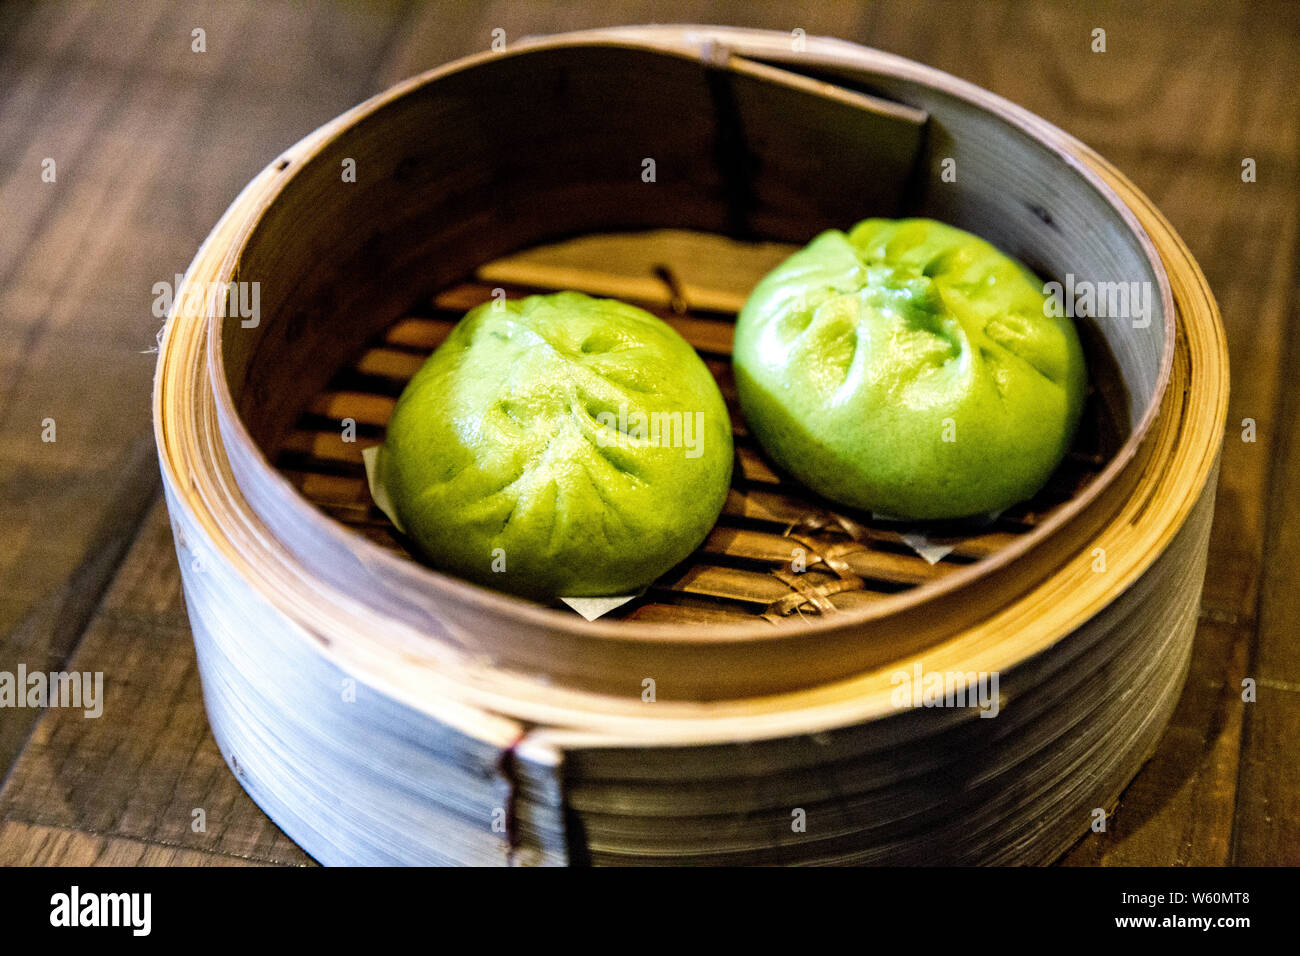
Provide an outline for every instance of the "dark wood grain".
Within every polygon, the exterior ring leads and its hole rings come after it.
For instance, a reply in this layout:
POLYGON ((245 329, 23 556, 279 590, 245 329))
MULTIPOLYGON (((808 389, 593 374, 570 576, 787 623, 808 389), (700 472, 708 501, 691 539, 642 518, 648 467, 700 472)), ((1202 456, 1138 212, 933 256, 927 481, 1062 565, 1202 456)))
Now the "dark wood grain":
MULTIPOLYGON (((1276 431, 1271 447, 1273 468, 1264 526, 1264 559, 1255 651, 1245 674, 1256 682, 1256 702, 1244 705, 1245 725, 1233 835, 1232 862, 1241 865, 1300 865, 1300 777, 1296 756, 1300 727, 1300 603, 1300 506, 1300 435, 1295 424, 1300 420, 1300 398, 1294 388, 1281 388, 1276 408, 1275 421, 1291 424, 1276 431)), ((1293 371, 1300 362, 1300 317, 1293 285, 1288 301, 1287 344, 1280 352, 1283 370, 1293 371)))
POLYGON ((1300 653, 1297 649, 1300 459, 1291 373, 1300 360, 1295 303, 1300 197, 1300 6, 1283 2, 1118 4, 996 0, 959 6, 938 0, 856 3, 486 3, 472 11, 440 5, 141 1, 128 5, 0 4, 0 624, 0 670, 26 665, 103 669, 108 703, 97 721, 64 710, 6 713, 0 731, 0 863, 303 863, 307 859, 252 804, 223 763, 206 727, 166 518, 155 504, 121 565, 117 561, 153 491, 147 405, 155 331, 152 285, 182 271, 203 235, 250 176, 299 136, 394 80, 488 46, 496 26, 509 38, 614 23, 711 21, 835 35, 916 58, 1008 96, 1099 149, 1152 197, 1188 242, 1220 299, 1233 362, 1233 390, 1200 630, 1186 690, 1160 748, 1114 808, 1107 833, 1088 836, 1065 857, 1069 864, 1300 863, 1300 653), (1107 29, 1107 53, 1089 51, 1093 27, 1107 29), (207 53, 191 53, 191 29, 207 30, 207 53), (40 182, 44 157, 57 159, 58 182, 40 182), (1241 160, 1256 159, 1257 183, 1241 182, 1241 160), (1255 704, 1240 700, 1246 676, 1259 685, 1255 704), (56 420, 58 441, 40 441, 44 418, 56 420), (207 833, 193 832, 191 813, 206 809, 207 833), (1241 440, 1243 419, 1255 422, 1256 441, 1241 440))
MULTIPOLYGON (((118 565, 158 487, 153 441, 146 435, 135 441, 126 452, 117 479, 92 490, 103 517, 91 538, 82 560, 57 588, 36 604, 0 644, 0 671, 15 673, 20 665, 31 671, 60 671, 67 668, 69 657, 95 613, 101 597, 118 569, 118 565)), ((19 709, 6 714, 0 726, 0 767, 10 767, 41 714, 40 709, 19 709)), ((85 495, 79 503, 80 507, 91 507, 85 495)))
MULTIPOLYGON (((187 837, 190 811, 172 800, 208 807, 215 844, 190 844, 245 857, 300 863, 306 858, 273 827, 231 780, 206 730, 188 636, 179 608, 171 542, 165 533, 141 537, 123 575, 139 562, 173 568, 169 576, 143 575, 173 588, 161 606, 156 591, 116 588, 114 601, 130 604, 91 616, 158 483, 148 404, 159 320, 152 314, 153 286, 183 271, 201 239, 247 180, 282 148, 380 87, 375 75, 408 12, 402 3, 339 8, 332 18, 294 4, 142 2, 127 6, 83 4, 5 5, 0 29, 0 209, 4 209, 0 269, 0 669, 103 666, 108 691, 127 703, 92 722, 53 709, 34 723, 38 711, 14 710, 0 720, 0 819, 172 844, 187 837), (228 821, 233 806, 267 832, 261 837, 228 821), (207 52, 192 52, 191 30, 205 29, 207 52), (42 159, 55 159, 56 182, 42 182, 42 159), (54 419, 56 442, 41 440, 44 420, 54 419), (161 698, 136 701, 153 680, 161 698)), ((0 860, 24 859, 28 842, 0 836, 0 860)))
POLYGON ((79 709, 51 708, 41 719, 0 794, 0 819, 49 828, 83 831, 108 839, 121 839, 254 861, 301 864, 309 859, 249 800, 228 768, 207 727, 194 652, 185 615, 166 513, 160 502, 155 505, 66 670, 104 674, 103 716, 89 718, 79 709))
POLYGON ((1108 807, 1107 831, 1086 835, 1062 861, 1068 865, 1223 865, 1229 862, 1232 814, 1236 796, 1240 738, 1244 717, 1240 693, 1240 677, 1246 666, 1254 633, 1245 626, 1204 623, 1199 627, 1186 686, 1157 752, 1126 791, 1117 807, 1108 807))
POLYGON ((105 836, 82 829, 68 829, 34 825, 17 821, 0 822, 0 844, 5 850, 5 864, 18 866, 213 866, 270 865, 242 857, 226 856, 120 837, 105 836))

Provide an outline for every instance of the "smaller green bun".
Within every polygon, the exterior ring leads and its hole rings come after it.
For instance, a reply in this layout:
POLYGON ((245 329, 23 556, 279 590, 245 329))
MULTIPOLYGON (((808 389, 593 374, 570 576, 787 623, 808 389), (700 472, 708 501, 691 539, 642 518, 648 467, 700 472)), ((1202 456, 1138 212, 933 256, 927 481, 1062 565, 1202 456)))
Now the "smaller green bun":
POLYGON ((1068 451, 1083 407, 1087 371, 1077 332, 1069 318, 1051 314, 1040 279, 980 237, 931 219, 868 219, 846 233, 828 230, 779 265, 758 284, 738 318, 733 359, 740 402, 750 429, 775 462, 820 495, 847 506, 905 519, 957 519, 998 510, 1035 495, 1068 451))
POLYGON ((481 584, 535 599, 629 594, 638 591, 691 554, 706 537, 720 513, 729 488, 733 457, 730 417, 716 383, 700 357, 670 326, 640 308, 571 291, 481 305, 468 313, 407 385, 392 416, 379 460, 380 476, 404 530, 434 566, 481 584))

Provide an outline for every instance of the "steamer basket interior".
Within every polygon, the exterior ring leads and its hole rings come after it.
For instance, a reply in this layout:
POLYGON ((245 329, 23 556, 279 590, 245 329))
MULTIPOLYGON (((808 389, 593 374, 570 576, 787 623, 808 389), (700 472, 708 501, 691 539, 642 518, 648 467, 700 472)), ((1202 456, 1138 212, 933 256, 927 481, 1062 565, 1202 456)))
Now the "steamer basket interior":
MULTIPOLYGON (((415 564, 383 515, 370 504, 359 450, 378 441, 400 388, 461 315, 501 286, 511 297, 562 286, 496 262, 505 255, 577 236, 645 231, 647 274, 613 273, 599 256, 578 265, 585 278, 561 285, 635 301, 673 322, 704 356, 732 407, 738 449, 733 490, 719 524, 702 549, 638 600, 598 623, 605 628, 644 624, 760 625, 849 614, 879 616, 901 607, 900 596, 928 599, 1024 557, 1051 533, 1079 517, 1135 458, 1160 403, 1172 352, 1172 301, 1162 267, 1140 226, 1099 180, 1027 128, 946 91, 885 71, 825 82, 790 67, 730 56, 715 62, 630 42, 623 46, 576 44, 484 56, 448 75, 427 73, 384 104, 364 104, 334 136, 283 157, 268 174, 280 177, 228 265, 231 280, 261 283, 261 317, 255 329, 231 317, 214 328, 210 357, 233 472, 251 503, 296 554, 340 553, 340 523, 404 565, 383 564, 402 603, 418 602, 417 589, 476 601, 483 590, 415 564), (738 244, 803 243, 825 228, 846 227, 866 216, 931 215, 985 236, 1048 279, 1146 283, 1154 292, 1147 325, 1111 318, 1080 321, 1093 385, 1075 448, 1042 493, 983 528, 931 528, 956 548, 934 566, 921 559, 888 523, 838 512, 774 470, 743 427, 729 373, 730 324, 741 299, 681 296, 668 249, 656 259, 657 230, 687 230, 738 244), (790 573, 791 545, 808 548, 808 572, 790 573), (344 417, 359 423, 356 444, 339 439, 344 417), (339 169, 354 159, 357 182, 341 183, 339 169), (331 521, 303 521, 303 507, 314 507, 331 521), (956 182, 942 176, 946 160, 955 161, 956 182)), ((344 580, 373 559, 363 548, 360 557, 321 571, 344 580)), ((568 627, 569 611, 547 612, 545 626, 568 627)))
POLYGON ((414 550, 370 498, 361 451, 383 441, 385 424, 405 384, 466 311, 502 291, 511 298, 564 288, 618 296, 648 309, 676 327, 700 353, 720 386, 732 417, 736 453, 731 495, 713 532, 692 557, 663 576, 642 597, 610 613, 603 620, 670 621, 711 624, 739 623, 757 617, 779 623, 827 612, 857 608, 932 581, 980 561, 1035 528, 1092 482, 1128 439, 1124 384, 1104 339, 1092 325, 1083 330, 1093 387, 1072 451, 1037 496, 982 524, 929 524, 925 529, 929 542, 954 548, 932 565, 904 537, 917 528, 846 511, 819 498, 771 464, 747 430, 736 397, 729 356, 735 304, 762 273, 745 278, 744 266, 768 262, 785 245, 764 244, 751 251, 732 240, 689 233, 651 232, 565 243, 485 265, 474 278, 443 290, 430 301, 415 303, 407 314, 363 346, 306 405, 284 443, 264 451, 303 496, 333 518, 391 552, 414 560, 414 550), (693 306, 679 279, 696 255, 733 258, 740 271, 729 271, 725 289, 698 290, 711 307, 693 306), (803 552, 808 569, 797 574, 790 569, 795 548, 803 552), (346 420, 355 423, 355 442, 342 439, 346 420), (574 261, 573 270, 551 264, 574 261))

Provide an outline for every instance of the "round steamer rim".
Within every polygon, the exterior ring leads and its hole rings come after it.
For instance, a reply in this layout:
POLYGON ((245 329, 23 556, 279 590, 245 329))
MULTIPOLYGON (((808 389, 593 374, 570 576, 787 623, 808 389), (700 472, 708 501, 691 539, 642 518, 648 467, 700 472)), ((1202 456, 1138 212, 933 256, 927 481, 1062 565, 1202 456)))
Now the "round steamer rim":
MULTIPOLYGON (((187 514, 205 524, 214 544, 226 544, 225 557, 244 582, 290 618, 303 644, 373 684, 376 689, 446 723, 507 744, 513 743, 511 719, 538 722, 516 752, 538 762, 556 759, 565 749, 632 745, 649 740, 661 744, 699 745, 817 733, 894 713, 885 669, 816 688, 763 698, 702 704, 662 701, 648 712, 641 704, 494 674, 441 674, 430 668, 409 667, 376 642, 312 640, 312 627, 341 623, 312 602, 290 602, 269 572, 293 572, 247 562, 207 513, 187 514)), ((1044 655, 1058 640, 1032 631, 1069 631, 1137 582, 1177 536, 1201 496, 1201 479, 1213 474, 1227 399, 1227 374, 1212 377, 1194 389, 1197 367, 1226 371, 1226 343, 1207 284, 1184 245, 1149 202, 1134 194, 1159 230, 1162 249, 1177 269, 1178 300, 1209 320, 1193 324, 1177 373, 1187 407, 1174 407, 1159 440, 1175 455, 1168 466, 1149 478, 1157 488, 1131 501, 1127 512, 1094 540, 1114 550, 1111 587, 1087 599, 1087 614, 1078 612, 1079 594, 1064 580, 1050 580, 1000 616, 1007 620, 1021 619, 1015 633, 1033 639, 1014 643, 992 626, 957 636, 926 650, 927 669, 1006 670, 1044 655), (1211 415, 1193 415, 1192 403, 1204 403, 1211 415), (1155 539, 1142 538, 1143 529, 1154 526, 1161 531, 1155 539), (1141 549, 1116 547, 1123 540, 1141 542, 1141 549), (1198 477, 1194 484, 1178 481, 1186 471, 1198 477), (1178 493, 1160 497, 1158 490, 1171 487, 1178 493), (1199 428, 1188 435, 1187 423, 1199 428)), ((201 378, 177 349, 170 361, 184 375, 201 378)), ((1098 157, 1098 168, 1122 189, 1127 181, 1098 157)), ((214 409, 209 397, 200 411, 210 439, 214 409)), ((214 480, 202 498, 231 492, 230 486, 214 480)), ((178 370, 159 367, 162 380, 178 370)))
MULTIPOLYGON (((519 621, 598 641, 664 643, 692 645, 797 640, 885 619, 961 590, 1023 558, 1087 511, 1135 460, 1158 413, 1173 363, 1175 320, 1173 297, 1165 268, 1146 230, 1105 181, 1072 153, 1083 145, 1056 127, 1001 98, 943 72, 892 55, 833 40, 809 37, 804 64, 863 68, 863 56, 914 81, 937 86, 952 95, 990 110, 1063 158, 1082 180, 1124 219, 1138 239, 1159 286, 1165 334, 1156 393, 1121 449, 1078 495, 1054 511, 1042 524, 980 561, 899 594, 883 598, 867 608, 776 626, 766 621, 714 625, 702 631, 687 631, 677 624, 585 620, 570 612, 552 609, 421 566, 416 571, 432 591, 447 599, 480 608, 505 608, 519 621), (836 48, 855 56, 834 55, 836 48)), ((240 223, 228 242, 211 288, 230 283, 237 269, 241 253, 263 214, 300 170, 358 119, 443 76, 479 64, 556 45, 617 45, 697 59, 712 40, 725 43, 733 53, 773 59, 783 52, 764 31, 659 27, 588 31, 523 41, 505 52, 477 54, 425 72, 372 97, 294 145, 252 181, 225 215, 240 223), (680 29, 699 31, 699 37, 684 43, 672 39, 680 29)), ((365 540, 321 513, 269 462, 244 425, 228 387, 221 344, 221 309, 208 309, 206 362, 221 432, 252 448, 260 480, 266 480, 297 518, 312 523, 331 538, 364 554, 366 562, 379 569, 409 562, 365 540)))
MULTIPOLYGON (((543 749, 543 742, 566 734, 585 745, 610 743, 595 730, 614 730, 628 738, 647 736, 697 743, 726 739, 759 738, 794 731, 827 728, 828 707, 835 709, 835 724, 880 714, 887 703, 879 694, 843 693, 847 690, 864 691, 868 677, 836 683, 838 703, 819 691, 800 691, 763 699, 764 704, 784 703, 770 721, 762 717, 757 699, 730 705, 663 702, 650 713, 620 716, 603 711, 618 702, 608 696, 561 689, 519 679, 515 688, 483 679, 461 682, 426 668, 401 667, 401 650, 372 643, 311 640, 311 628, 341 624, 312 600, 291 601, 289 592, 276 586, 270 567, 247 562, 211 508, 186 507, 183 517, 202 526, 208 541, 240 576, 241 582, 286 616, 312 649, 337 661, 354 663, 381 689, 456 726, 472 725, 482 734, 485 717, 500 714, 552 722, 572 730, 544 730, 531 736, 530 749, 543 749), (525 706, 510 693, 527 686, 536 698, 525 706)), ((190 454, 197 448, 219 460, 224 454, 214 422, 216 410, 211 391, 203 390, 199 419, 171 411, 168 401, 177 397, 177 381, 203 385, 202 331, 173 315, 168 323, 158 366, 154 403, 160 459, 171 493, 192 492, 203 505, 240 504, 238 488, 209 474, 190 454)), ((1151 204, 1125 178, 1083 146, 1079 155, 1135 203, 1150 221, 1179 284, 1179 300, 1208 321, 1192 323, 1187 330, 1209 367, 1219 364, 1225 374, 1192 391, 1190 401, 1207 403, 1211 421, 1220 427, 1226 415, 1226 344, 1205 279, 1182 243, 1151 204)), ((1091 615, 1140 577, 1183 524, 1217 459, 1217 428, 1189 436, 1166 436, 1190 462, 1163 470, 1168 476, 1190 470, 1193 480, 1180 486, 1181 497, 1157 500, 1151 509, 1141 509, 1131 522, 1113 522, 1097 540, 1161 519, 1161 535, 1139 554, 1121 551, 1108 587, 1088 600, 1091 615)), ((1035 638, 1027 642, 1006 642, 984 636, 991 666, 1003 661, 1017 663, 1052 646, 1070 627, 1066 608, 1079 594, 1067 592, 1061 601, 1047 603, 1047 613, 1030 617, 1021 636, 1035 638), (1053 614, 1061 618, 1052 625, 1053 635, 1035 635, 1053 614)), ((270 167, 245 190, 197 254, 185 280, 208 271, 217 248, 247 211, 241 207, 275 171, 270 167)), ((266 546, 266 530, 246 507, 224 509, 238 518, 250 540, 266 546)), ((347 594, 330 593, 336 611, 354 603, 347 594)), ((956 638, 926 651, 928 655, 957 650, 956 638)), ((421 642, 422 661, 429 661, 430 641, 421 642)), ((273 560, 284 556, 262 547, 273 560)), ((498 732, 508 734, 508 722, 498 732)))

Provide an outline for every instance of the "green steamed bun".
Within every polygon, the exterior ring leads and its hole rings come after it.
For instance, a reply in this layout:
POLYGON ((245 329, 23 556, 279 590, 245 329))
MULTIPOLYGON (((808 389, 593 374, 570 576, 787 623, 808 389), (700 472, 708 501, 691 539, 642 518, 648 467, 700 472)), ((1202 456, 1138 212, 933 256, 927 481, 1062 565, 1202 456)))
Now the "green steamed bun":
POLYGON ((403 528, 433 565, 479 583, 534 598, 615 595, 638 591, 688 556, 709 534, 729 489, 733 457, 730 420, 723 398, 703 361, 673 329, 645 311, 620 302, 563 292, 482 305, 469 312, 408 384, 396 406, 379 459, 383 483, 403 528))
POLYGON ((734 366, 741 405, 752 432, 778 464, 820 495, 848 506, 906 519, 953 519, 997 510, 1034 495, 1069 449, 1085 397, 1086 371, 1079 339, 1070 318, 1045 315, 1043 283, 1023 266, 975 235, 936 221, 868 219, 846 233, 827 230, 761 280, 737 319, 734 366))

